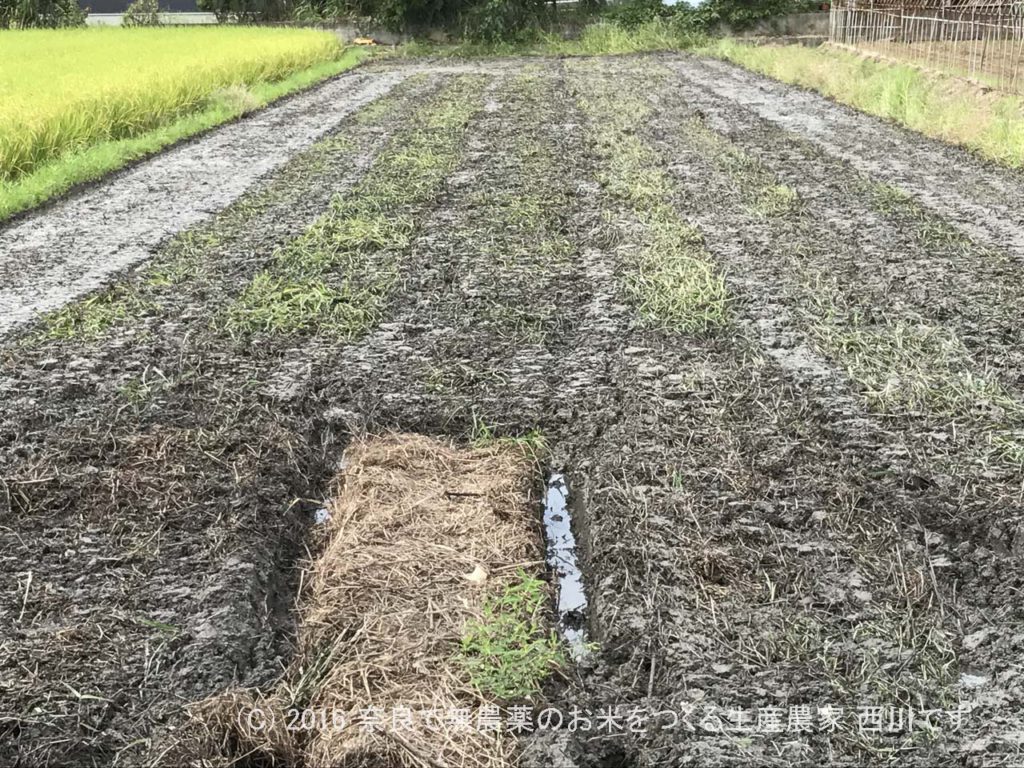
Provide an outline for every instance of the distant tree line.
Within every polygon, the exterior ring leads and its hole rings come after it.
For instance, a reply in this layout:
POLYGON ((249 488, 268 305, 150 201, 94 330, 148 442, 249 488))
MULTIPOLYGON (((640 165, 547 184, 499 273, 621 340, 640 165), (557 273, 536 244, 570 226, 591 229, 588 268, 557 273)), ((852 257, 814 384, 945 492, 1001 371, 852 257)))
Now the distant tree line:
POLYGON ((77 0, 0 0, 0 29, 13 28, 57 28, 83 25, 87 14, 79 6, 77 0))
POLYGON ((626 3, 610 6, 603 16, 626 28, 635 28, 656 18, 670 20, 679 31, 698 33, 709 32, 720 25, 735 30, 745 29, 762 20, 792 13, 816 10, 821 6, 821 0, 705 0, 694 7, 682 0, 671 6, 665 5, 659 0, 634 0, 626 3))
MULTIPOLYGON (((201 9, 213 12, 222 20, 231 19, 251 22, 256 21, 338 19, 365 19, 394 30, 413 31, 430 27, 462 27, 468 24, 485 38, 508 39, 514 37, 516 32, 534 27, 553 7, 549 0, 198 0, 201 9)), ((583 0, 588 7, 597 7, 599 0, 583 0)))
MULTIPOLYGON (((221 20, 246 23, 294 20, 339 19, 366 19, 391 29, 414 32, 435 27, 454 29, 474 39, 492 42, 526 38, 558 13, 552 0, 197 0, 201 9, 212 12, 221 20)), ((659 0, 632 0, 626 3, 606 5, 605 0, 582 0, 573 13, 586 17, 599 15, 625 28, 635 28, 656 18, 667 19, 682 32, 699 33, 720 25, 741 29, 762 19, 799 10, 807 10, 817 6, 815 0, 707 0, 694 7, 681 0, 676 5, 666 6, 659 0)), ((83 25, 87 13, 80 9, 77 0, 0 0, 0 28, 65 27, 83 25)), ((135 0, 125 20, 130 26, 158 23, 157 0, 135 0)))
MULTIPOLYGON (((251 22, 291 19, 306 20, 352 18, 367 19, 392 29, 412 32, 431 27, 453 28, 474 38, 491 41, 516 39, 528 34, 558 13, 552 0, 198 0, 201 8, 215 13, 219 18, 251 22)), ((818 7, 821 0, 705 0, 695 7, 682 0, 671 6, 664 5, 661 0, 631 0, 625 3, 608 3, 604 0, 583 0, 571 13, 584 16, 600 15, 624 27, 632 28, 657 18, 670 19, 681 31, 700 32, 721 24, 739 30, 765 18, 818 7)))

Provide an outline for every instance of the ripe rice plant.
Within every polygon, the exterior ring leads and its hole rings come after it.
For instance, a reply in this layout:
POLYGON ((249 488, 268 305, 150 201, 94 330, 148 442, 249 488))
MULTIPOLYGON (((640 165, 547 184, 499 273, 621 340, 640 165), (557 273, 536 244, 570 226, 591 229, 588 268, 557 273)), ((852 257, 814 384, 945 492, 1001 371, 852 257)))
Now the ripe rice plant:
POLYGON ((89 29, 0 31, 0 181, 15 179, 60 156, 100 142, 134 137, 202 108, 224 88, 276 81, 291 73, 341 56, 342 46, 333 34, 311 30, 237 27, 153 29, 89 29))

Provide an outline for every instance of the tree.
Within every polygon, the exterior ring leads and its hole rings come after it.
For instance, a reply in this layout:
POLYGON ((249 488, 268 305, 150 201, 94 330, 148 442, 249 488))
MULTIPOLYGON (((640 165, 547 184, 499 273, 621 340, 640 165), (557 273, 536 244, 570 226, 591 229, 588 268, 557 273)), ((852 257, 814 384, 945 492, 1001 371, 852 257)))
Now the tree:
POLYGON ((31 28, 35 27, 52 28, 80 26, 84 25, 87 12, 79 8, 76 0, 0 0, 0 28, 31 28))

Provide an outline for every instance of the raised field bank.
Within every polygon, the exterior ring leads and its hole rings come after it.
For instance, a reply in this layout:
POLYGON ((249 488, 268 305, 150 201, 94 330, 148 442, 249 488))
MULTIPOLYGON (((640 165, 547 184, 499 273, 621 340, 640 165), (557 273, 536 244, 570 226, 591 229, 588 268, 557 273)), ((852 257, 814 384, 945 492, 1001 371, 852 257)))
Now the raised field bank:
POLYGON ((355 63, 328 32, 227 26, 205 30, 0 31, 0 167, 6 190, 102 145, 146 136, 232 99, 235 120, 0 225, 0 766, 193 766, 204 768, 653 768, 661 766, 1012 766, 1024 757, 1024 176, 1005 165, 723 60, 769 69, 770 48, 564 56, 615 34, 608 28, 524 57, 380 55, 276 104, 247 100, 298 75, 355 63), (62 86, 45 69, 82 40, 102 49, 62 86), (136 57, 139 45, 153 52, 130 76, 98 62, 136 57))

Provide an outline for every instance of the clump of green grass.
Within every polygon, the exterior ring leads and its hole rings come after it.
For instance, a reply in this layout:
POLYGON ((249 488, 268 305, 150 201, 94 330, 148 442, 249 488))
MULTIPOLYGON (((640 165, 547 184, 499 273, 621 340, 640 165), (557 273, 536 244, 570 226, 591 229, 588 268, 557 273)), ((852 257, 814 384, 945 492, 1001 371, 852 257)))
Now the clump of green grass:
POLYGON ((480 617, 465 624, 457 661, 471 683, 483 696, 506 701, 526 698, 538 692, 544 679, 567 663, 564 648, 553 630, 546 629, 547 594, 544 582, 521 571, 516 582, 509 585, 500 593, 485 600, 480 617))
POLYGON ((792 188, 786 185, 772 185, 760 190, 756 201, 753 206, 754 212, 763 217, 781 217, 789 215, 799 210, 801 203, 798 193, 792 188))
POLYGON ((334 201, 328 214, 320 218, 300 237, 281 250, 277 260, 286 268, 299 272, 324 272, 336 267, 349 267, 367 251, 386 249, 403 249, 409 244, 415 223, 408 217, 401 215, 388 216, 379 211, 367 210, 370 206, 358 199, 334 201))
POLYGON ((999 433, 993 433, 989 436, 992 449, 992 454, 1004 463, 1024 469, 1024 434, 1018 435, 999 433))
POLYGON ((875 209, 886 215, 897 216, 904 220, 909 219, 913 225, 915 238, 929 250, 949 250, 966 253, 979 247, 971 238, 950 222, 943 219, 923 206, 910 195, 901 189, 882 183, 868 185, 868 191, 875 209))
POLYGON ((969 147, 997 161, 1016 167, 1024 165, 1024 100, 1016 96, 993 97, 966 83, 926 73, 912 67, 880 62, 828 47, 811 48, 804 46, 751 46, 723 39, 699 50, 704 53, 726 59, 779 80, 817 90, 834 99, 871 114, 895 121, 932 137, 969 147))
POLYGON ((90 297, 67 305, 59 310, 44 317, 43 324, 43 337, 51 339, 70 339, 91 340, 97 338, 110 327, 127 320, 148 309, 149 305, 140 298, 136 293, 125 286, 116 286, 90 297))
POLYGON ((180 233, 172 241, 169 247, 171 258, 153 265, 145 271, 145 284, 148 288, 159 289, 173 287, 195 278, 204 270, 213 250, 221 244, 221 236, 209 229, 203 228, 180 233))
POLYGON ((863 387, 868 398, 884 410, 898 405, 914 409, 928 409, 956 413, 993 405, 1005 408, 1016 408, 1015 402, 992 375, 974 370, 966 353, 958 339, 941 327, 897 321, 832 331, 818 328, 818 337, 829 351, 841 360, 849 372, 863 387))
POLYGON ((139 376, 131 377, 118 387, 118 394, 128 402, 137 406, 147 403, 158 393, 166 389, 171 384, 168 379, 160 370, 153 368, 148 368, 139 376))
POLYGON ((636 255, 634 267, 624 278, 627 290, 633 297, 642 315, 652 321, 686 332, 703 332, 722 327, 728 322, 728 293, 723 276, 707 258, 703 249, 703 237, 699 231, 680 221, 672 210, 661 204, 641 214, 640 219, 646 223, 648 240, 645 247, 636 255))
POLYGON ((474 412, 471 441, 472 447, 488 447, 496 445, 513 445, 525 448, 535 459, 543 456, 547 451, 546 439, 541 431, 537 429, 531 429, 523 434, 510 436, 498 434, 496 428, 488 424, 474 412))
POLYGON ((902 189, 886 183, 874 183, 870 190, 872 203, 877 210, 883 213, 892 213, 904 211, 912 203, 912 197, 902 189))
POLYGON ((311 331, 322 331, 338 336, 352 338, 364 331, 378 316, 382 299, 380 292, 356 287, 354 280, 333 282, 320 277, 289 278, 264 271, 258 274, 231 306, 226 327, 232 331, 275 333, 297 333, 311 331))
POLYGON ((615 91, 603 79, 579 77, 578 84, 587 94, 578 103, 588 118, 598 152, 606 162, 600 179, 607 191, 629 207, 641 226, 642 246, 633 258, 631 268, 624 276, 624 285, 644 319, 651 324, 686 333, 710 333, 728 326, 730 300, 724 277, 705 251, 700 233, 681 219, 671 203, 673 186, 656 152, 644 143, 637 134, 652 109, 642 97, 615 91))
POLYGON ((798 214, 802 209, 802 202, 796 190, 787 185, 777 183, 776 177, 768 167, 757 158, 752 156, 721 134, 711 129, 702 119, 692 119, 683 128, 688 141, 700 150, 701 156, 707 158, 728 174, 739 192, 748 202, 749 208, 754 214, 766 218, 778 218, 798 214))

